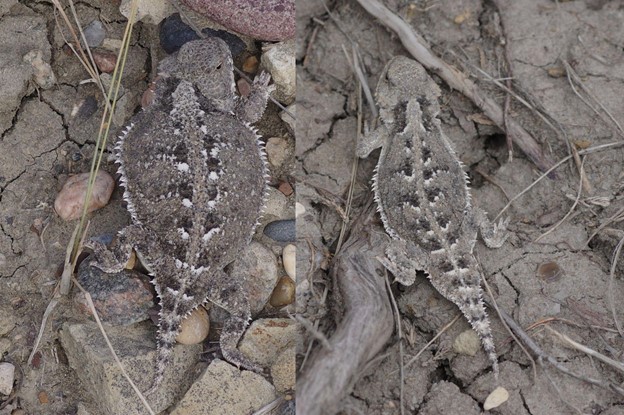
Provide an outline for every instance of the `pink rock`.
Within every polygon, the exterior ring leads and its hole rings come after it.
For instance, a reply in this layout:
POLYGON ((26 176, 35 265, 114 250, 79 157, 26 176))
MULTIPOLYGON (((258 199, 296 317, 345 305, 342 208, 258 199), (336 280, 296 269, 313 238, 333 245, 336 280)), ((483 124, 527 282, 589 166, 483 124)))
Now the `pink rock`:
POLYGON ((295 0, 182 0, 183 3, 200 13, 229 29, 256 39, 270 41, 280 41, 294 38, 296 33, 295 14, 295 0))
POLYGON ((117 55, 113 52, 101 49, 97 49, 92 52, 94 61, 100 70, 105 73, 112 73, 115 68, 117 60, 117 55))
MULTIPOLYGON (((84 205, 84 200, 88 184, 89 173, 82 173, 70 177, 63 186, 56 199, 54 205, 55 210, 61 218, 68 221, 80 218, 84 205)), ((113 191, 115 182, 111 175, 104 171, 99 171, 96 176, 91 199, 87 209, 87 213, 91 212, 105 206, 108 202, 113 191)))

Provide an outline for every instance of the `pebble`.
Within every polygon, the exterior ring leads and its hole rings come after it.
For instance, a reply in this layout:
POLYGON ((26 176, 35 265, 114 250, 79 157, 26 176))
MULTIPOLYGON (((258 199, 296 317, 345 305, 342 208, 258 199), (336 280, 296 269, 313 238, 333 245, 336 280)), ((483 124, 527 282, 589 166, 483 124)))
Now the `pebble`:
POLYGON ((274 221, 266 225, 263 232, 268 237, 278 242, 295 242, 296 238, 296 225, 294 219, 290 219, 288 220, 282 220, 274 221))
POLYGON ((284 246, 282 254, 283 265, 286 272, 291 279, 296 280, 296 246, 292 244, 284 246))
MULTIPOLYGON (((84 200, 88 185, 89 173, 82 173, 70 177, 63 186, 56 199, 54 205, 55 210, 63 220, 69 221, 80 218, 84 205, 84 200)), ((97 210, 107 204, 113 191, 115 183, 111 175, 104 171, 100 170, 97 174, 89 206, 87 208, 87 213, 97 210)))
POLYGON ((191 312, 191 314, 184 319, 181 323, 179 332, 176 338, 177 343, 188 345, 201 343, 208 335, 210 325, 207 310, 201 306, 191 312))
POLYGON ((98 20, 94 20, 86 26, 83 30, 87 45, 92 48, 101 46, 106 36, 106 31, 103 24, 98 20))
POLYGON ((256 73, 259 63, 257 57, 252 55, 247 58, 244 62, 242 68, 244 72, 251 73, 256 73))
POLYGON ((296 202, 295 206, 296 218, 298 218, 298 217, 306 212, 305 206, 302 204, 298 202, 296 202))
POLYGON ((275 44, 270 44, 263 46, 263 53, 261 57, 261 63, 269 72, 273 81, 276 86, 276 90, 273 97, 283 104, 290 105, 295 101, 296 84, 295 45, 295 40, 288 41, 275 44))
POLYGON ((284 220, 292 217, 292 205, 288 198, 279 190, 272 186, 267 187, 267 201, 263 211, 263 218, 267 223, 276 220, 284 220))
POLYGON ((283 194, 288 197, 294 193, 294 189, 292 187, 289 183, 285 181, 281 181, 278 186, 278 190, 283 194))
POLYGON ((267 158, 270 164, 278 169, 289 157, 289 145, 287 140, 281 137, 270 137, 266 142, 266 148, 267 158))
POLYGON ((117 55, 113 52, 102 49, 96 49, 92 51, 93 58, 97 66, 101 72, 107 73, 111 73, 114 71, 117 61, 117 55))
MULTIPOLYGON (((159 35, 161 47, 169 54, 176 52, 184 44, 190 41, 199 39, 199 37, 191 27, 182 21, 179 14, 175 13, 165 19, 161 26, 159 35)), ((237 36, 224 30, 216 30, 208 28, 204 28, 201 32, 209 37, 217 37, 225 41, 229 48, 234 58, 241 54, 246 48, 245 43, 237 36)))
POLYGON ((539 265, 537 271, 537 277, 547 282, 551 283, 560 280, 563 275, 563 271, 557 262, 552 261, 550 262, 546 262, 539 265))
POLYGON ((271 295, 269 302, 272 307, 280 308, 293 303, 295 299, 295 295, 296 289, 294 281, 288 276, 283 276, 278 282, 271 295))
MULTIPOLYGON (((136 21, 143 21, 157 25, 164 19, 175 11, 175 9, 170 1, 137 0, 136 21)), ((122 0, 119 9, 120 13, 127 18, 129 18, 132 4, 134 0, 122 0)))
POLYGON ((453 348, 455 352, 464 355, 475 356, 480 349, 480 340, 477 334, 473 330, 469 329, 459 334, 455 339, 453 343, 453 348))
POLYGON ((252 2, 248 0, 182 0, 182 2, 199 13, 231 30, 251 37, 255 39, 269 41, 280 41, 294 38, 296 33, 295 12, 295 0, 256 0, 252 2))
POLYGON ((15 373, 15 367, 13 364, 6 362, 0 362, 0 394, 5 395, 10 395, 13 388, 13 384, 15 379, 14 377, 15 373))
POLYGON ((237 89, 241 97, 245 98, 249 96, 251 92, 251 86, 248 81, 240 77, 240 79, 236 81, 237 89))
POLYGON ((23 61, 31 64, 33 71, 33 77, 35 82, 43 89, 49 89, 56 85, 56 77, 49 63, 43 60, 43 54, 41 50, 32 50, 23 56, 23 61))
POLYGON ((488 411, 501 405, 509 399, 509 394, 507 390, 500 386, 493 391, 489 394, 484 403, 484 410, 488 411))
POLYGON ((274 364, 281 353, 288 348, 295 346, 298 338, 298 326, 293 320, 286 318, 266 318, 254 321, 248 329, 240 343, 239 350, 253 361, 264 367, 269 367, 274 364))
POLYGON ((279 393, 283 393, 287 391, 295 389, 296 377, 296 351, 294 346, 286 349, 279 355, 271 367, 270 370, 274 386, 279 393))
MULTIPOLYGON (((104 322, 116 325, 130 325, 148 319, 148 310, 154 306, 154 297, 150 289, 147 277, 135 271, 127 269, 117 273, 106 273, 92 265, 92 259, 85 259, 78 268, 78 281, 90 294, 99 317, 104 322)), ((90 316, 91 312, 84 295, 80 292, 75 295, 74 300, 80 311, 90 316)))
POLYGON ((49 395, 44 391, 40 391, 37 396, 38 396, 38 399, 41 404, 48 404, 49 402, 49 395))

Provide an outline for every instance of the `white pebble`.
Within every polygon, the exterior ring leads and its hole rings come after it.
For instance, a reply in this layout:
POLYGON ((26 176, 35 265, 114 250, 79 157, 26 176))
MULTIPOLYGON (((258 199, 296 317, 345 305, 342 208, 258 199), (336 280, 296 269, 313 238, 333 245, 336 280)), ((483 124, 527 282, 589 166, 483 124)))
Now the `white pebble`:
POLYGON ((197 344, 203 341, 208 336, 210 323, 207 312, 204 308, 200 306, 191 312, 192 313, 182 321, 180 325, 180 331, 177 336, 176 339, 178 343, 189 345, 192 344, 197 344))
POLYGON ((13 388, 14 377, 15 367, 12 363, 2 362, 0 365, 0 394, 5 395, 10 395, 13 388))
POLYGON ((296 245, 290 244, 284 247, 282 254, 284 268, 289 277, 296 281, 296 245))
POLYGON ((489 410, 495 408, 499 406, 508 400, 509 394, 507 390, 500 386, 490 393, 486 399, 484 403, 484 410, 489 410))
POLYGON ((295 206, 295 214, 296 218, 297 218, 304 213, 305 213, 306 210, 304 205, 298 202, 297 202, 295 206))

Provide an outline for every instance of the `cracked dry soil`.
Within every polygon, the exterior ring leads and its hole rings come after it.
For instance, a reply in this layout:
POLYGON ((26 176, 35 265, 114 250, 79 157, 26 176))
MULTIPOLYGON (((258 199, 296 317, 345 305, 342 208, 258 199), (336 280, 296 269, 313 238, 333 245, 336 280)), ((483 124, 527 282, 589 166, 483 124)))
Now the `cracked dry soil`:
MULTIPOLYGON (((509 1, 452 0, 403 2, 392 0, 382 2, 419 32, 436 55, 471 77, 484 92, 504 107, 507 94, 486 78, 479 69, 504 82, 546 116, 546 121, 511 98, 508 114, 532 134, 553 161, 569 156, 568 144, 580 149, 621 141, 624 135, 600 106, 620 122, 623 118, 624 70, 624 1, 509 1), (584 86, 570 83, 565 75, 565 62, 575 71, 584 86)), ((622 223, 624 168, 621 146, 583 156, 585 179, 575 210, 549 234, 537 239, 566 216, 579 192, 579 172, 570 160, 556 170, 556 177, 541 181, 503 213, 511 218, 511 237, 501 249, 491 250, 478 241, 475 251, 499 306, 513 316, 544 351, 581 376, 621 383, 622 373, 563 344, 548 327, 620 362, 624 344, 615 324, 624 318, 622 305, 624 260, 617 263, 612 281, 609 274, 615 247, 624 234, 622 223)), ((319 329, 330 339, 340 319, 335 312, 340 298, 329 272, 340 234, 354 164, 357 123, 357 82, 347 58, 351 59, 354 44, 361 55, 362 69, 373 91, 385 62, 397 54, 409 56, 396 37, 363 10, 355 0, 331 2, 327 11, 319 0, 298 7, 298 83, 297 158, 299 176, 305 178, 298 188, 298 200, 307 209, 303 220, 298 220, 298 278, 307 280, 310 295, 298 297, 298 309, 303 317, 319 322, 319 329)), ((441 124, 470 175, 473 202, 495 217, 508 202, 542 174, 516 147, 510 161, 503 131, 490 123, 468 99, 433 76, 443 90, 441 124)), ((406 413, 481 414, 485 398, 496 386, 486 357, 480 347, 474 357, 455 353, 452 345, 458 335, 470 328, 462 317, 404 370, 403 403, 406 413)), ((489 412, 505 414, 624 414, 624 397, 571 377, 547 366, 534 377, 531 362, 511 337, 494 311, 490 312, 501 370, 501 384, 511 393, 508 402, 489 412)), ((339 406, 345 414, 400 414, 399 346, 396 330, 377 358, 363 369, 339 406)), ((405 364, 459 313, 455 306, 441 297, 422 274, 416 284, 408 288, 393 287, 402 321, 405 364)), ((350 220, 357 217, 369 192, 377 152, 358 164, 350 220)), ((324 348, 309 335, 302 343, 299 364, 312 341, 312 351, 302 371, 309 370, 313 356, 324 348)), ((364 109, 365 122, 372 122, 369 109, 364 109)))

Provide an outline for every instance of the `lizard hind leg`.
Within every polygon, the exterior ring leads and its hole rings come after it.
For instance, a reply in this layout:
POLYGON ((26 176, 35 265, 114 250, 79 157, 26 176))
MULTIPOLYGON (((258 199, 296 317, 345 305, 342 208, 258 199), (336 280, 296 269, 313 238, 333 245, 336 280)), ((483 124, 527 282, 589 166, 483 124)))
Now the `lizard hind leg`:
POLYGON ((211 302, 222 308, 230 314, 229 318, 225 322, 220 337, 220 344, 223 356, 227 361, 240 368, 240 367, 260 373, 263 373, 263 368, 240 352, 237 347, 251 319, 251 314, 247 292, 237 278, 232 278, 223 271, 219 271, 214 276, 214 280, 220 283, 212 283, 208 289, 207 301, 211 302))
POLYGON ((413 284, 416 278, 416 271, 419 270, 427 271, 430 262, 429 257, 423 249, 413 243, 407 242, 401 239, 395 239, 389 243, 385 251, 386 256, 378 259, 393 275, 397 281, 403 285, 409 286, 413 284))

